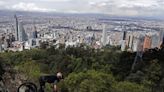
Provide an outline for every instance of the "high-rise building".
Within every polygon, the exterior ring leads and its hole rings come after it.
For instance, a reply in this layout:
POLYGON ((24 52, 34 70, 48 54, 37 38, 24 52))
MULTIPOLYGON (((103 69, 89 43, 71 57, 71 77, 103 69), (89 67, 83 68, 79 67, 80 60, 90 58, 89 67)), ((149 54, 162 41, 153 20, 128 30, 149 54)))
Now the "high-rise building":
POLYGON ((159 33, 160 40, 159 44, 159 48, 164 47, 164 29, 161 29, 159 33))
POLYGON ((164 45, 164 38, 163 36, 162 45, 164 45))
POLYGON ((127 32, 125 30, 123 33, 123 40, 127 40, 126 39, 127 32))
POLYGON ((123 36, 121 46, 121 50, 124 51, 126 50, 126 33, 128 32, 124 31, 123 34, 123 36))
POLYGON ((30 39, 28 40, 29 44, 30 48, 31 47, 35 45, 36 45, 36 41, 33 39, 30 39))
POLYGON ((132 43, 131 45, 132 51, 137 52, 142 52, 143 50, 144 41, 145 37, 142 35, 140 35, 136 37, 132 36, 131 44, 132 43))
POLYGON ((160 38, 159 35, 155 34, 153 35, 152 36, 152 41, 151 48, 154 48, 159 47, 160 42, 160 38))
POLYGON ((23 24, 22 22, 19 22, 18 31, 18 40, 21 41, 27 41, 28 40, 27 35, 24 29, 23 24))
POLYGON ((143 52, 144 45, 145 37, 142 35, 140 35, 138 39, 138 43, 137 52, 143 52))
POLYGON ((3 49, 2 48, 2 40, 0 38, 0 51, 1 53, 3 49))
POLYGON ((10 47, 9 40, 7 37, 4 42, 5 48, 9 48, 10 47))
POLYGON ((164 29, 160 29, 159 33, 160 37, 160 41, 162 42, 164 35, 164 29))
POLYGON ((146 35, 144 41, 143 50, 150 49, 151 47, 152 42, 152 38, 151 37, 146 35))
POLYGON ((33 31, 32 34, 32 38, 35 39, 38 37, 37 32, 38 31, 33 31))
POLYGON ((132 51, 133 47, 134 36, 132 34, 130 35, 129 35, 128 39, 127 44, 126 44, 129 51, 132 51))
POLYGON ((19 38, 18 34, 19 36, 18 31, 18 19, 16 15, 14 16, 15 20, 15 41, 16 39, 18 42, 19 38))
POLYGON ((5 35, 4 44, 6 47, 7 48, 11 47, 10 35, 9 37, 9 35, 5 35))
POLYGON ((132 50, 133 45, 134 37, 132 34, 130 37, 129 49, 130 47, 132 50))
POLYGON ((138 40, 135 40, 133 43, 132 51, 135 52, 137 51, 138 47, 138 40))
POLYGON ((36 39, 36 46, 38 46, 39 48, 41 41, 40 39, 36 39))
POLYGON ((32 38, 36 39, 38 35, 38 33, 36 29, 36 26, 34 26, 34 29, 32 33, 32 38))
MULTIPOLYGON (((143 61, 142 56, 143 58, 143 46, 145 38, 143 35, 138 35, 140 36, 136 39, 138 39, 137 42, 136 47, 137 45, 137 50, 135 58, 131 68, 132 72, 134 70, 137 63, 143 61)), ((135 45, 134 44, 134 46, 135 46, 135 45)))
POLYGON ((131 36, 128 36, 127 44, 126 44, 128 48, 129 48, 129 47, 131 36))
POLYGON ((107 25, 103 24, 103 28, 102 37, 102 44, 104 47, 107 43, 107 33, 106 26, 107 25))
POLYGON ((121 44, 121 51, 125 51, 126 49, 126 41, 124 39, 121 44))

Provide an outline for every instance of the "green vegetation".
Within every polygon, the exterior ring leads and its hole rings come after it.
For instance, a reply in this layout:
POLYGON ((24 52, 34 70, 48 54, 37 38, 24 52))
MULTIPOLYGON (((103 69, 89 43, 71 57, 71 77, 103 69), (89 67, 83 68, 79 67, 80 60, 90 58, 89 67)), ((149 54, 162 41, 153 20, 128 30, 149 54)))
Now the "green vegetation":
POLYGON ((115 81, 113 76, 110 74, 106 74, 101 72, 97 72, 97 71, 92 70, 90 71, 85 72, 81 73, 83 72, 79 73, 73 73, 68 76, 65 81, 68 87, 67 87, 69 91, 70 92, 108 92, 112 89, 112 85, 115 81))
MULTIPOLYGON (((4 65, 9 65, 14 67, 18 71, 26 75, 29 81, 34 81, 36 84, 38 81, 38 76, 45 74, 54 74, 59 71, 63 72, 65 79, 59 85, 62 92, 162 92, 164 87, 164 68, 163 70, 164 64, 164 49, 154 49, 146 51, 143 56, 143 61, 139 61, 135 66, 135 70, 131 70, 132 66, 136 53, 125 52, 121 52, 117 47, 105 47, 102 49, 98 49, 96 50, 84 45, 77 47, 72 47, 64 48, 64 46, 60 46, 57 50, 55 46, 46 49, 46 46, 41 46, 45 49, 37 49, 29 50, 21 52, 6 52, 0 54, 0 65, 0 76, 4 72, 1 66, 4 65)), ((48 85, 47 90, 49 90, 52 88, 48 85)))
MULTIPOLYGON (((2 62, 0 62, 0 77, 3 75, 4 71, 2 64, 2 62)), ((1 77, 0 79, 1 81, 1 77)))

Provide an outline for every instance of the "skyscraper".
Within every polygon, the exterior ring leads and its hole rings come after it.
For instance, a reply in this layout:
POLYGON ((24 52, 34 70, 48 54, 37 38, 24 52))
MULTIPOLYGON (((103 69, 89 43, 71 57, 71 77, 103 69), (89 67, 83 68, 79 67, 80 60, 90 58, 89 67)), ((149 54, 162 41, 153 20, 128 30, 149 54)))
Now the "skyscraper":
POLYGON ((126 31, 123 32, 123 37, 121 45, 121 50, 124 51, 126 50, 126 31))
POLYGON ((164 35, 164 29, 161 28, 159 32, 160 38, 161 43, 162 42, 164 35))
POLYGON ((0 52, 2 52, 2 41, 0 39, 0 52))
POLYGON ((121 47, 121 51, 125 51, 126 49, 126 41, 124 40, 122 40, 121 47))
POLYGON ((133 43, 134 37, 132 34, 129 46, 131 49, 133 47, 133 43))
POLYGON ((36 26, 34 26, 34 30, 32 32, 32 38, 35 39, 37 38, 38 34, 37 29, 36 31, 36 26))
POLYGON ((151 47, 152 42, 152 38, 151 37, 146 35, 144 41, 143 50, 150 49, 151 47))
POLYGON ((21 41, 27 41, 28 39, 27 40, 27 35, 24 29, 23 24, 22 22, 19 22, 18 29, 18 40, 21 41))
POLYGON ((164 47, 164 29, 161 29, 159 33, 160 40, 159 44, 159 48, 164 47))
MULTIPOLYGON (((138 45, 137 52, 143 52, 144 44, 145 40, 145 36, 144 35, 140 35, 138 41, 138 45)), ((150 44, 150 46, 151 46, 151 45, 150 44)))
POLYGON ((152 36, 152 41, 151 48, 155 48, 159 46, 160 42, 160 38, 159 35, 155 34, 153 35, 152 36))
POLYGON ((128 43, 127 44, 128 50, 132 51, 133 48, 134 36, 131 34, 128 39, 128 43))
POLYGON ((126 36, 127 32, 125 30, 123 33, 123 40, 126 40, 126 36))
POLYGON ((102 44, 104 47, 107 43, 107 33, 106 26, 107 25, 103 24, 103 28, 102 37, 102 44))
POLYGON ((128 49, 129 47, 131 36, 128 36, 127 45, 128 49))
POLYGON ((16 15, 14 15, 15 21, 15 40, 19 41, 17 40, 19 40, 19 37, 18 34, 19 36, 18 31, 18 19, 16 15))
MULTIPOLYGON (((139 62, 143 61, 142 56, 143 58, 143 48, 145 37, 143 35, 139 35, 139 37, 137 39, 137 43, 136 44, 137 48, 137 52, 133 63, 132 66, 131 71, 133 71, 134 70, 137 63, 138 62, 139 62)), ((135 46, 135 45, 134 44, 134 46, 135 46)))
POLYGON ((142 52, 143 51, 143 47, 145 38, 143 35, 133 36, 132 34, 132 38, 130 46, 132 50, 132 51, 137 52, 142 52))
POLYGON ((136 37, 133 43, 132 51, 135 52, 137 52, 138 48, 138 39, 136 37))

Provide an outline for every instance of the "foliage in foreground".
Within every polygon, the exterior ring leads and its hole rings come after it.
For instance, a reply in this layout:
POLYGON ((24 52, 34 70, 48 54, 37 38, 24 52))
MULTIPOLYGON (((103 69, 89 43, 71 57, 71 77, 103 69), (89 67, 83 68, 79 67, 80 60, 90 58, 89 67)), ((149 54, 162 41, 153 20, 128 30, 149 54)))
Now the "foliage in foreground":
MULTIPOLYGON (((161 67, 164 67, 164 60, 163 56, 164 54, 164 50, 162 49, 159 50, 155 49, 150 50, 144 53, 143 57, 143 61, 139 61, 135 66, 135 70, 131 70, 131 69, 136 53, 124 52, 119 51, 117 47, 106 47, 102 49, 97 49, 97 50, 87 47, 88 46, 70 47, 66 48, 60 47, 57 50, 55 46, 47 49, 37 49, 29 50, 21 52, 6 52, 0 54, 0 63, 5 66, 5 65, 9 65, 14 67, 17 71, 26 75, 29 81, 34 81, 36 84, 38 81, 38 77, 43 74, 54 74, 59 71, 64 73, 65 80, 59 84, 62 92, 151 92, 155 90, 161 90, 161 88, 164 88, 164 78, 163 73, 164 75, 164 69, 161 67)), ((4 70, 0 68, 0 75, 2 75, 4 70)), ((48 86, 47 90, 50 90, 51 86, 48 86)))

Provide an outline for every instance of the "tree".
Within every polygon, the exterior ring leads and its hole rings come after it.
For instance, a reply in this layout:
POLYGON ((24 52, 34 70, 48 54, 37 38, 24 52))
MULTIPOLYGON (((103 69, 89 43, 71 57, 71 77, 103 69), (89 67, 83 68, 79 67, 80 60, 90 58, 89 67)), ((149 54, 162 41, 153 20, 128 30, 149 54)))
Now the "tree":
POLYGON ((68 87, 69 92, 110 92, 112 89, 112 85, 115 81, 113 76, 111 74, 107 74, 100 72, 98 72, 94 70, 90 70, 86 72, 76 73, 78 74, 74 73, 70 74, 66 79, 65 82, 67 85, 67 89, 68 87))
POLYGON ((158 60, 152 60, 153 61, 150 61, 149 65, 147 67, 146 66, 144 70, 146 74, 145 73, 146 77, 146 80, 150 82, 148 86, 153 90, 151 91, 155 90, 154 87, 155 89, 158 85, 162 77, 162 74, 161 67, 158 62, 158 60))
POLYGON ((18 71, 19 71, 24 74, 25 74, 28 80, 34 80, 34 81, 38 80, 38 79, 41 74, 40 68, 38 63, 37 63, 33 61, 28 61, 27 63, 27 61, 23 63, 18 66, 16 67, 18 67, 18 71))
POLYGON ((1 78, 4 73, 5 72, 2 64, 4 60, 0 57, 0 80, 1 82, 1 78))
POLYGON ((142 85, 141 85, 134 83, 123 81, 125 82, 119 82, 114 85, 113 86, 114 90, 113 88, 113 92, 151 92, 149 90, 142 85))

